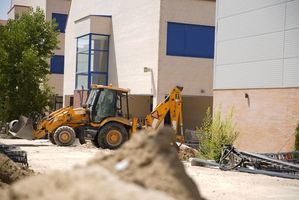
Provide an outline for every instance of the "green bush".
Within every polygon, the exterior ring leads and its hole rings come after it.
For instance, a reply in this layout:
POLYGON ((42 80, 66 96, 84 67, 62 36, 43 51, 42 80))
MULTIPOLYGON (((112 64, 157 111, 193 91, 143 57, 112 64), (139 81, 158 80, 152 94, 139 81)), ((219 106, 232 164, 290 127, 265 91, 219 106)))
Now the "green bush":
POLYGON ((235 128, 233 121, 233 109, 231 109, 226 118, 222 119, 220 109, 217 109, 213 117, 210 108, 207 109, 206 115, 204 119, 200 128, 196 131, 200 141, 199 153, 199 157, 206 159, 211 159, 219 161, 221 154, 222 149, 224 145, 231 145, 236 140, 238 133, 235 128))
POLYGON ((298 123, 296 130, 296 135, 295 138, 296 136, 295 141, 295 150, 299 150, 299 125, 298 123))

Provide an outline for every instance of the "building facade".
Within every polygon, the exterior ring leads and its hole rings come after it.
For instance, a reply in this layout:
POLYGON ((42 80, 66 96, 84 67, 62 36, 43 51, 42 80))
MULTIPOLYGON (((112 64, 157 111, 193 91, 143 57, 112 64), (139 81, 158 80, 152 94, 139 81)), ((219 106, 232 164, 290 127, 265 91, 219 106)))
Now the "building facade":
POLYGON ((7 20, 0 20, 0 25, 4 26, 5 25, 7 24, 7 20))
POLYGON ((37 7, 41 8, 44 12, 47 20, 55 19, 58 24, 58 29, 60 33, 58 37, 59 41, 58 49, 55 50, 55 55, 51 58, 50 63, 50 70, 51 74, 49 77, 49 86, 53 87, 54 92, 55 96, 55 109, 61 108, 63 105, 63 87, 64 67, 65 33, 65 29, 66 23, 71 1, 69 0, 11 0, 11 6, 8 12, 8 19, 14 19, 18 16, 22 15, 22 13, 27 12, 31 8, 36 9, 37 7))
POLYGON ((269 152, 288 151, 294 149, 295 133, 295 128, 299 120, 299 4, 299 0, 222 0, 217 2, 216 22, 217 26, 216 30, 216 43, 214 75, 214 107, 221 105, 221 109, 225 113, 233 107, 238 130, 240 134, 236 143, 238 147, 244 150, 260 152, 269 152))
POLYGON ((112 84, 117 87, 130 88, 130 104, 132 116, 143 118, 150 112, 153 106, 162 101, 172 88, 177 85, 183 86, 184 114, 185 128, 194 128, 199 126, 207 108, 212 105, 213 64, 214 50, 215 1, 187 0, 104 0, 89 0, 87 4, 79 0, 72 0, 68 21, 66 28, 64 95, 64 104, 69 105, 73 96, 76 107, 86 98, 90 84, 112 84))

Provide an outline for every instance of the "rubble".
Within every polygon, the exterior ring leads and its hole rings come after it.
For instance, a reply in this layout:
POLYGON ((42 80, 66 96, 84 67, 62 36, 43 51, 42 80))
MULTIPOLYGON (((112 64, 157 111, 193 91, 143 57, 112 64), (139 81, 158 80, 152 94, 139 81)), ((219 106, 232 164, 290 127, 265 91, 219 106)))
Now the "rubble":
POLYGON ((179 152, 179 159, 183 161, 189 161, 190 158, 194 158, 197 157, 198 152, 199 151, 186 145, 182 144, 180 147, 179 152))

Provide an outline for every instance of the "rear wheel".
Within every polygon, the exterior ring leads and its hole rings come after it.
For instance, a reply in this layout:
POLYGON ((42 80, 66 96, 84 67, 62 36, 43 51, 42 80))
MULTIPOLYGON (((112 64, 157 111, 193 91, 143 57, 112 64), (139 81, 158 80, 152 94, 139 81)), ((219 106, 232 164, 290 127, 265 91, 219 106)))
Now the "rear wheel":
POLYGON ((100 147, 104 148, 115 149, 119 148, 127 139, 128 141, 128 133, 125 127, 121 124, 114 122, 113 122, 105 125, 101 128, 98 134, 97 140, 100 147))
POLYGON ((54 134, 50 133, 48 133, 48 137, 49 141, 53 144, 56 145, 56 143, 54 139, 54 134))
POLYGON ((74 129, 68 126, 61 126, 55 131, 54 135, 54 139, 55 143, 59 146, 70 146, 74 143, 76 136, 74 129))

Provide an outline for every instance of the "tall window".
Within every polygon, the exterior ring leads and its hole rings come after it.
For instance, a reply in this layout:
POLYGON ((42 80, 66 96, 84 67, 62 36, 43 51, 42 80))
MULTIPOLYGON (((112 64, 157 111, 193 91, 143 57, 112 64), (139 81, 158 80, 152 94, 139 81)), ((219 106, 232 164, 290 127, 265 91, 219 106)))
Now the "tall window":
POLYGON ((209 26, 197 25, 187 24, 168 22, 167 31, 167 55, 180 56, 192 57, 207 58, 214 58, 214 47, 215 27, 209 26))
POLYGON ((81 89, 83 85, 84 89, 90 89, 90 85, 93 84, 108 85, 108 70, 109 48, 109 36, 105 35, 93 34, 89 34, 84 36, 77 38, 77 57, 76 80, 76 89, 81 89))
POLYGON ((52 19, 55 19, 58 24, 57 29, 59 32, 64 33, 65 33, 65 31, 67 20, 68 15, 64 14, 56 13, 52 13, 52 19))

